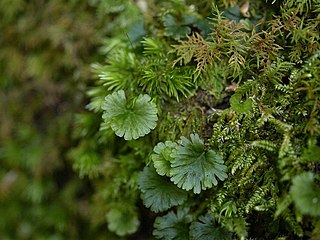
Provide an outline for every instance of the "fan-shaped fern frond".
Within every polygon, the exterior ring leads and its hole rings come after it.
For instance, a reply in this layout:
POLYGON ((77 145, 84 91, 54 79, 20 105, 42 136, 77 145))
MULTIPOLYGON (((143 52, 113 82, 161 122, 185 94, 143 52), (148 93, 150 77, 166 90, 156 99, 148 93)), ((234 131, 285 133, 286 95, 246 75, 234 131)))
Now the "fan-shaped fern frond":
POLYGON ((216 226, 211 215, 207 213, 207 215, 199 217, 199 221, 193 222, 190 227, 190 234, 191 240, 210 240, 217 239, 222 240, 231 239, 231 233, 227 231, 227 230, 220 226, 216 226))
POLYGON ((175 213, 171 211, 164 216, 162 217, 157 217, 154 223, 154 228, 153 234, 156 238, 161 239, 172 240, 170 239, 180 240, 184 240, 189 239, 189 231, 185 230, 189 228, 189 226, 192 221, 192 215, 190 215, 188 210, 187 208, 183 208, 183 209, 178 208, 177 213, 175 213))
POLYGON ((320 216, 320 189, 319 184, 317 184, 315 180, 316 178, 314 174, 310 172, 305 172, 301 174, 294 177, 292 181, 292 185, 290 189, 290 193, 294 202, 296 206, 302 213, 311 215, 312 216, 320 216))
POLYGON ((106 215, 109 230, 116 233, 116 234, 120 236, 124 236, 136 232, 140 224, 136 210, 131 207, 126 206, 125 209, 120 203, 117 207, 113 207, 106 215))
POLYGON ((147 134, 156 127, 156 121, 158 120, 157 113, 157 108, 155 104, 151 101, 151 97, 147 95, 140 95, 132 100, 131 101, 127 101, 124 91, 120 89, 120 91, 114 93, 106 96, 104 104, 102 105, 102 109, 105 110, 103 117, 107 125, 110 125, 112 129, 118 137, 122 137, 126 140, 136 139, 143 136, 147 134))
POLYGON ((140 173, 138 180, 138 184, 140 189, 142 193, 142 199, 146 207, 150 207, 152 211, 156 212, 168 210, 170 208, 174 206, 180 205, 187 200, 187 192, 175 186, 168 178, 159 176, 155 171, 154 167, 145 167, 142 173, 140 173))
POLYGON ((230 99, 230 104, 233 110, 237 112, 239 114, 245 113, 251 110, 252 106, 252 100, 249 98, 244 99, 246 100, 242 100, 242 95, 238 93, 237 93, 233 95, 232 96, 230 99))
POLYGON ((171 161, 174 159, 171 156, 172 152, 176 150, 175 149, 177 145, 175 142, 167 141, 165 143, 159 142, 154 148, 154 154, 150 155, 153 161, 154 166, 158 174, 162 176, 167 175, 165 176, 170 176, 171 165, 171 161))
POLYGON ((183 136, 181 139, 181 143, 171 155, 173 158, 171 165, 172 169, 170 173, 171 179, 177 186, 183 188, 181 189, 189 190, 193 189, 193 193, 199 193, 203 190, 210 188, 218 184, 217 177, 222 181, 227 177, 226 170, 227 167, 223 164, 223 160, 221 155, 213 150, 206 151, 204 148, 204 142, 200 139, 198 135, 190 134, 191 141, 183 136))

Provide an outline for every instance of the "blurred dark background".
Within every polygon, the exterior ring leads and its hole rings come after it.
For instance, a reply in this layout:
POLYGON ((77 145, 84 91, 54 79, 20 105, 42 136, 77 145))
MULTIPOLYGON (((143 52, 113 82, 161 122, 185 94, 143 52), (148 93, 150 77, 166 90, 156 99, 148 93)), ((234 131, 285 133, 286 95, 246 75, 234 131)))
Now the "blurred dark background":
POLYGON ((72 163, 65 157, 69 148, 76 144, 76 140, 72 136, 72 131, 75 113, 82 110, 85 105, 85 87, 92 80, 90 64, 98 60, 98 47, 102 37, 107 31, 108 19, 97 11, 97 1, 77 0, 0 0, 0 27, 1 31, 0 42, 0 216, 0 239, 85 239, 89 236, 99 240, 98 232, 94 236, 88 225, 88 211, 87 196, 90 188, 85 179, 81 180, 72 169, 72 163))

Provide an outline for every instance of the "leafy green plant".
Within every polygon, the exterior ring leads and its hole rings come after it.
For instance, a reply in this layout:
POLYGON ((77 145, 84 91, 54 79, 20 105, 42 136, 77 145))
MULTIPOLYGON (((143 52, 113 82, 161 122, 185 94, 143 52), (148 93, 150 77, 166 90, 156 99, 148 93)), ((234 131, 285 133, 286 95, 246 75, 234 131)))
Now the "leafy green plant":
POLYGON ((188 196, 186 192, 178 188, 172 183, 168 180, 158 175, 153 167, 145 167, 144 171, 139 175, 138 183, 140 190, 141 188, 142 195, 141 197, 146 207, 151 208, 152 211, 157 212, 168 210, 171 207, 183 204, 187 199, 188 196))
MULTIPOLYGON (((97 78, 96 85, 87 91, 90 101, 86 108, 92 112, 92 125, 84 115, 79 119, 85 137, 92 139, 90 149, 95 149, 96 159, 102 159, 90 168, 85 161, 75 161, 75 168, 92 177, 89 181, 96 186, 94 196, 94 211, 100 216, 97 226, 103 225, 106 215, 110 230, 121 236, 140 233, 138 229, 146 227, 158 239, 188 239, 305 238, 319 235, 318 193, 319 137, 319 75, 319 1, 215 1, 208 12, 209 1, 203 0, 193 4, 189 1, 146 1, 144 6, 120 2, 125 14, 131 8, 141 12, 133 24, 127 24, 125 31, 131 34, 136 23, 143 21, 135 38, 125 37, 117 31, 106 40, 102 49, 106 59, 105 63, 94 64, 94 71, 97 78), (118 208, 117 201, 132 210, 132 218, 127 226, 123 219, 123 209, 118 208), (153 230, 146 224, 154 221, 153 230), (117 211, 112 211, 113 206, 117 206, 117 211), (138 227, 137 214, 141 221, 138 227)), ((86 147, 84 136, 79 136, 80 148, 86 147)), ((76 152, 85 154, 85 150, 76 152)))
POLYGON ((136 139, 145 135, 149 133, 152 128, 153 130, 156 126, 157 116, 157 109, 155 104, 150 101, 151 100, 150 96, 146 95, 139 95, 135 100, 134 98, 131 102, 127 102, 125 94, 123 90, 121 90, 110 95, 106 96, 105 101, 102 105, 102 109, 106 111, 103 117, 107 125, 110 125, 112 129, 116 134, 118 136, 122 137, 126 140, 136 139))
POLYGON ((294 177, 292 181, 292 185, 290 189, 290 193, 294 202, 296 206, 302 213, 307 214, 313 216, 318 216, 320 215, 319 206, 319 192, 318 187, 319 187, 315 182, 315 175, 310 172, 306 172, 294 177))
POLYGON ((216 225, 211 215, 207 213, 207 215, 199 217, 199 221, 191 223, 190 230, 191 239, 195 240, 199 240, 201 239, 205 240, 214 239, 230 239, 231 237, 230 233, 225 229, 216 225))
POLYGON ((155 221, 154 226, 155 228, 153 232, 154 236, 159 239, 175 239, 180 240, 185 239, 189 239, 189 232, 185 230, 188 229, 188 226, 192 220, 192 216, 188 214, 188 209, 183 208, 185 209, 178 209, 176 214, 172 211, 171 211, 164 216, 162 217, 158 217, 155 221))
POLYGON ((221 156, 213 150, 205 151, 203 141, 196 135, 190 134, 191 141, 184 137, 181 138, 181 143, 172 154, 173 159, 171 163, 172 170, 170 172, 171 179, 177 186, 183 188, 181 189, 189 190, 193 189, 193 193, 199 193, 203 190, 210 188, 218 184, 216 177, 223 181, 227 176, 225 173, 226 167, 223 163, 223 160, 221 156))

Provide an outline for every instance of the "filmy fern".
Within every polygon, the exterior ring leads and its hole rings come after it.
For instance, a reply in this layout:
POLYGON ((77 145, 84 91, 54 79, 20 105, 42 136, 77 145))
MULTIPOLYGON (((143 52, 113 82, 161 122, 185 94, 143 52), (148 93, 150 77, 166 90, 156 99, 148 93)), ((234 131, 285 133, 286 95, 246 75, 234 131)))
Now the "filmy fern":
POLYGON ((169 179, 159 176, 155 171, 154 167, 145 167, 144 171, 139 175, 138 182, 139 187, 142 193, 142 199, 146 207, 150 207, 152 211, 156 212, 168 210, 171 207, 183 204, 187 199, 187 192, 184 191, 175 186, 169 179))
POLYGON ((136 139, 143 136, 147 134, 156 127, 156 121, 158 120, 157 113, 157 109, 155 104, 151 102, 150 96, 146 95, 140 95, 128 103, 124 92, 125 91, 121 90, 119 91, 107 96, 103 105, 102 104, 102 109, 106 111, 103 117, 107 125, 110 125, 113 130, 117 136, 122 137, 126 140, 136 139))
POLYGON ((107 212, 106 218, 108 222, 108 228, 112 231, 118 234, 119 236, 123 236, 135 232, 139 226, 140 223, 137 214, 134 210, 126 208, 125 209, 120 205, 116 208, 111 209, 108 213, 107 212))
POLYGON ((171 211, 164 216, 162 217, 157 217, 154 224, 154 228, 153 234, 156 238, 160 239, 171 240, 175 239, 176 240, 182 240, 189 239, 189 232, 185 230, 188 229, 191 222, 193 220, 192 215, 189 214, 187 208, 178 208, 177 213, 175 213, 171 211))
MULTIPOLYGON (((103 181, 111 182, 102 198, 113 203, 122 200, 121 191, 133 210, 140 196, 145 206, 152 211, 151 216, 156 217, 153 234, 158 239, 198 239, 262 237, 274 239, 284 236, 294 238, 307 235, 306 226, 314 226, 318 212, 318 177, 314 172, 319 161, 319 94, 319 45, 317 1, 287 1, 248 1, 242 5, 237 5, 236 1, 217 1, 218 7, 226 7, 223 13, 217 6, 213 7, 205 33, 199 21, 204 19, 198 15, 202 1, 190 7, 183 1, 149 1, 145 8, 160 11, 144 11, 143 15, 146 22, 143 27, 146 32, 141 42, 131 43, 119 37, 114 45, 106 46, 107 61, 105 65, 97 65, 98 85, 88 92, 93 101, 87 107, 105 120, 95 138, 100 140, 96 148, 97 152, 112 143, 115 147, 121 140, 121 147, 112 148, 115 159, 103 161, 107 167, 100 171, 103 181), (128 141, 112 138, 105 131, 110 127, 118 135, 128 141), (119 168, 119 174, 111 170, 119 168)), ((109 212, 108 222, 115 216, 117 226, 110 225, 111 230, 121 235, 128 234, 138 227, 134 224, 120 231, 122 213, 109 212)), ((79 162, 77 169, 87 169, 79 162)))
POLYGON ((200 216, 198 221, 192 223, 190 227, 190 239, 195 240, 206 240, 219 239, 224 240, 231 239, 231 234, 224 228, 215 224, 213 218, 210 214, 208 214, 204 216, 200 216))
POLYGON ((170 172, 171 179, 177 186, 183 188, 181 189, 189 190, 193 189, 193 193, 199 193, 203 190, 210 188, 218 184, 217 178, 223 181, 227 176, 226 172, 226 167, 223 163, 223 160, 221 155, 213 150, 205 151, 204 146, 204 142, 200 139, 198 135, 190 134, 190 140, 184 137, 181 138, 181 143, 172 154, 173 159, 171 165, 172 169, 170 172))
POLYGON ((316 179, 314 174, 310 172, 306 172, 294 177, 292 181, 292 185, 290 189, 290 192, 293 200, 296 206, 302 213, 307 214, 314 216, 320 216, 320 201, 319 186, 315 183, 316 179))

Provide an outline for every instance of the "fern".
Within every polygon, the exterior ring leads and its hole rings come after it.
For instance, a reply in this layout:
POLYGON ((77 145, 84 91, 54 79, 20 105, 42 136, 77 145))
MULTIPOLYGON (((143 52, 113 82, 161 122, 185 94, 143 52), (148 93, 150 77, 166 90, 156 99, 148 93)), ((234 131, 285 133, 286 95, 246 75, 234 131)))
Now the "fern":
POLYGON ((320 214, 320 210, 319 204, 320 206, 319 186, 315 181, 315 175, 309 172, 306 172, 294 177, 292 180, 292 185, 290 189, 290 193, 294 202, 296 206, 302 213, 307 214, 314 216, 319 216, 320 214))
POLYGON ((272 142, 264 140, 256 140, 251 143, 252 146, 267 150, 272 152, 275 151, 277 146, 272 142))
POLYGON ((136 98, 129 103, 127 102, 125 94, 123 90, 119 91, 107 96, 105 99, 105 103, 102 105, 102 109, 106 111, 103 117, 107 125, 110 125, 113 130, 118 136, 122 137, 126 140, 136 139, 147 134, 156 127, 156 121, 158 120, 157 113, 157 109, 155 104, 150 101, 151 100, 150 96, 146 95, 141 95, 136 98))
POLYGON ((268 185, 264 185, 256 190, 254 192, 250 198, 245 208, 246 213, 249 213, 251 209, 252 209, 259 203, 261 203, 261 200, 264 199, 265 196, 268 192, 270 187, 268 185))
MULTIPOLYGON (((182 1, 146 2, 147 6, 141 7, 144 18, 137 29, 136 37, 125 41, 123 35, 106 42, 102 49, 108 58, 104 65, 96 65, 97 85, 87 94, 92 98, 87 108, 96 114, 97 120, 103 116, 104 121, 97 133, 98 123, 85 117, 77 123, 82 130, 77 133, 79 137, 93 138, 91 151, 100 160, 106 145, 115 157, 105 158, 99 162, 88 162, 88 167, 82 169, 83 175, 91 175, 97 169, 100 184, 97 189, 103 189, 99 196, 106 202, 110 202, 106 208, 110 228, 113 215, 117 215, 111 230, 119 235, 129 234, 137 230, 136 213, 132 214, 129 226, 121 224, 123 212, 115 214, 111 211, 113 204, 128 199, 131 211, 135 212, 134 204, 140 207, 138 196, 152 213, 142 210, 139 218, 155 218, 153 235, 161 239, 268 238, 272 239, 305 237, 307 230, 316 225, 318 176, 311 172, 318 162, 319 108, 319 41, 317 14, 317 1, 260 1, 241 3, 220 0, 212 9, 211 15, 200 6, 208 6, 209 1, 201 1, 191 6, 182 1), (211 25, 203 25, 201 12, 206 12, 211 25), (136 139, 136 141, 124 141, 114 137, 111 130, 126 140, 136 139)), ((78 170, 85 166, 74 160, 78 170)), ((135 30, 128 28, 130 34, 135 30)))
POLYGON ((138 182, 139 187, 142 192, 142 199, 146 207, 151 207, 151 210, 155 212, 164 211, 174 206, 180 205, 184 203, 187 199, 187 193, 184 191, 178 188, 172 183, 167 179, 160 176, 156 173, 154 167, 145 167, 144 171, 139 175, 138 182))
POLYGON ((235 93, 237 94, 232 95, 232 97, 230 99, 230 104, 233 110, 237 112, 239 114, 245 113, 251 110, 252 106, 252 100, 248 98, 246 100, 242 101, 242 95, 235 93))
POLYGON ((165 176, 170 176, 171 166, 171 162, 173 161, 173 157, 170 155, 174 152, 177 145, 175 142, 167 141, 165 143, 159 142, 154 148, 154 154, 150 155, 153 161, 154 166, 158 174, 162 176, 167 175, 165 176))
POLYGON ((190 134, 191 141, 184 137, 181 138, 181 145, 176 148, 176 151, 171 154, 173 159, 171 164, 172 170, 170 171, 171 179, 177 186, 183 189, 188 190, 194 189, 193 190, 194 193, 199 193, 203 190, 210 188, 218 184, 217 177, 222 181, 227 177, 226 172, 226 167, 223 163, 222 157, 217 153, 213 150, 205 151, 203 141, 196 135, 190 134))
POLYGON ((174 50, 171 51, 174 52, 180 57, 174 62, 174 64, 178 63, 187 65, 194 57, 197 63, 196 76, 198 76, 201 72, 206 70, 207 66, 208 65, 212 64, 214 60, 220 60, 220 52, 216 51, 214 45, 204 40, 200 34, 195 33, 190 37, 188 37, 188 41, 181 41, 179 45, 174 45, 174 50))
POLYGON ((133 209, 128 208, 124 209, 120 204, 119 206, 115 207, 108 212, 106 216, 106 218, 108 222, 108 227, 110 231, 114 232, 120 236, 122 236, 130 234, 135 232, 139 226, 140 224, 136 211, 133 209))
POLYGON ((224 239, 231 239, 231 234, 225 229, 221 227, 215 225, 212 217, 209 213, 207 215, 199 217, 199 221, 195 222, 192 223, 190 227, 190 239, 195 240, 199 240, 224 239))
POLYGON ((157 217, 154 224, 154 228, 153 234, 156 238, 160 239, 169 240, 182 240, 189 239, 189 232, 185 230, 188 229, 190 224, 192 221, 192 216, 188 214, 188 209, 182 208, 183 209, 178 208, 177 213, 175 213, 171 211, 164 216, 162 217, 157 217))

